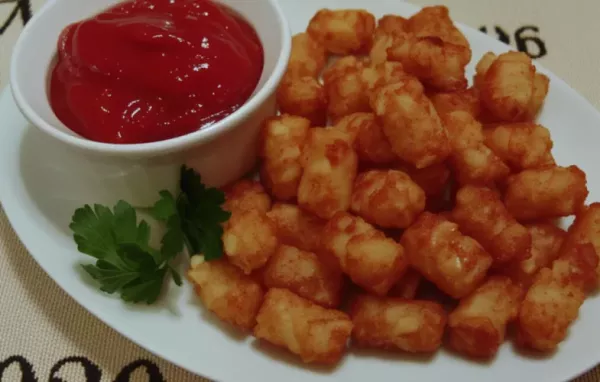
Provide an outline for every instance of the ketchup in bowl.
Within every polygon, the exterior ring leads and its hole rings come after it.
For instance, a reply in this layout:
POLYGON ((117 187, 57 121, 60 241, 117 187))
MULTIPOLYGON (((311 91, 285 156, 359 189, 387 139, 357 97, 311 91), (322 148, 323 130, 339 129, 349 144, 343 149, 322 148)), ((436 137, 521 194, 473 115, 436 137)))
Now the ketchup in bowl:
POLYGON ((51 106, 59 119, 70 129, 91 140, 108 143, 129 144, 159 141, 187 134, 212 124, 231 114, 250 98, 261 76, 264 62, 262 45, 253 27, 227 7, 209 0, 131 0, 119 4, 91 18, 71 25, 64 29, 58 41, 57 62, 51 73, 49 94, 51 106))

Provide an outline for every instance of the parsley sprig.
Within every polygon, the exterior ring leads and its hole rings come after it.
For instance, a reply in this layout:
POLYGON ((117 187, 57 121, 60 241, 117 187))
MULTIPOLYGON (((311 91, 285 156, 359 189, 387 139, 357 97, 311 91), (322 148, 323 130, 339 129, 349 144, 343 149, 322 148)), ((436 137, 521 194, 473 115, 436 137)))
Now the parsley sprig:
POLYGON ((119 293, 124 301, 133 303, 144 302, 151 305, 158 299, 167 274, 171 274, 175 283, 181 285, 181 276, 170 264, 186 247, 190 254, 204 253, 206 260, 213 260, 223 257, 222 241, 222 224, 229 219, 230 214, 222 208, 226 198, 221 190, 207 187, 202 183, 200 175, 183 165, 181 169, 180 190, 176 197, 168 191, 160 191, 160 198, 148 211, 153 218, 164 223, 167 231, 162 238, 160 250, 150 247, 151 227, 145 220, 138 221, 136 209, 125 201, 120 201, 112 208, 97 204, 93 206, 87 205, 75 211, 70 226, 79 251, 96 259, 96 263, 83 265, 84 270, 100 284, 100 289, 108 294, 119 293))

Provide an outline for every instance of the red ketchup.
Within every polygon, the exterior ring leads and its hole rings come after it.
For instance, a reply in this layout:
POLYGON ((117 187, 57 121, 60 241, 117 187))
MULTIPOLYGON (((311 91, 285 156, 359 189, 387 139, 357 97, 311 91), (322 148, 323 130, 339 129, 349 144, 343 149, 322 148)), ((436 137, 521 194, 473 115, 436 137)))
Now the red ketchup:
POLYGON ((260 78, 264 63, 262 46, 254 29, 245 21, 226 7, 210 0, 132 0, 117 5, 91 18, 68 26, 59 37, 57 62, 51 74, 49 93, 51 105, 58 118, 70 129, 91 140, 109 143, 128 144, 160 141, 187 134, 221 120, 236 110, 250 98, 260 78))

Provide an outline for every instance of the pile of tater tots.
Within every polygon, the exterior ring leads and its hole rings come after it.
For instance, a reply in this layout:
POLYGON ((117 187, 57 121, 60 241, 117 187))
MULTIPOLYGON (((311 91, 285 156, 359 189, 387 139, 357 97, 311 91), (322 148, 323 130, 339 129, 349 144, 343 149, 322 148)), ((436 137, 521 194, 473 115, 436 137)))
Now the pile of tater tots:
POLYGON ((486 54, 479 60, 471 88, 464 72, 472 54, 468 41, 451 20, 446 7, 427 7, 408 19, 390 14, 378 20, 365 10, 321 10, 311 19, 306 32, 295 35, 288 70, 277 92, 280 115, 265 121, 260 139, 260 181, 242 180, 226 188, 226 208, 233 213, 224 228, 223 243, 226 259, 210 262, 195 255, 188 275, 204 305, 218 317, 261 340, 289 350, 308 363, 336 364, 351 347, 377 348, 415 353, 434 353, 443 345, 469 358, 492 358, 510 330, 518 347, 550 353, 565 339, 587 294, 597 288, 600 241, 600 204, 585 205, 588 192, 585 173, 576 166, 562 167, 555 163, 549 130, 535 122, 549 88, 549 78, 538 72, 529 57, 522 53, 486 54), (556 225, 559 218, 574 215, 576 219, 567 232, 556 225))

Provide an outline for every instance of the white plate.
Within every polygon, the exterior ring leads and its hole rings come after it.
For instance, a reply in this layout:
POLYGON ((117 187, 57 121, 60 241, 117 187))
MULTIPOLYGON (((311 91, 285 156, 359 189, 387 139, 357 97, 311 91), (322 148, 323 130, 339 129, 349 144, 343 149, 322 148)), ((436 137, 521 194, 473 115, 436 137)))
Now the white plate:
MULTIPOLYGON (((351 352, 337 369, 331 371, 304 367, 284 352, 259 347, 253 339, 240 337, 219 323, 198 304, 189 285, 179 288, 171 287, 160 305, 149 307, 125 305, 117 298, 102 294, 79 270, 78 264, 89 259, 77 252, 68 229, 71 213, 83 203, 109 203, 125 196, 110 194, 110 179, 95 179, 93 160, 84 159, 30 127, 17 109, 9 92, 5 90, 0 99, 0 200, 15 230, 31 254, 48 274, 70 295, 83 306, 113 328, 148 350, 195 373, 221 381, 273 381, 300 382, 310 378, 314 380, 364 381, 368 380, 425 381, 564 381, 584 372, 600 361, 600 300, 597 296, 588 299, 581 310, 581 317, 574 325, 568 338, 557 353, 549 357, 530 357, 516 353, 510 343, 504 343, 495 361, 488 363, 470 362, 442 351, 430 359, 421 359, 402 354, 362 353, 351 352), (86 189, 105 189, 105 200, 86 200, 86 189)), ((549 73, 551 87, 540 122, 551 130, 555 145, 554 154, 560 164, 578 164, 588 175, 591 201, 600 201, 600 153, 597 146, 600 141, 600 113, 559 78, 549 73)), ((318 8, 367 8, 377 16, 392 13, 408 16, 418 8, 396 0, 325 0, 315 1, 281 0, 294 32, 305 30, 308 21, 318 8)), ((502 52, 507 50, 506 46, 472 29, 463 28, 471 44, 475 61, 487 50, 502 52)))

